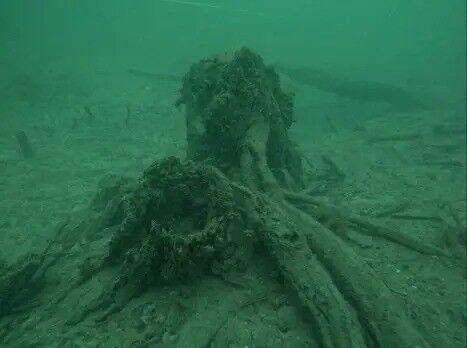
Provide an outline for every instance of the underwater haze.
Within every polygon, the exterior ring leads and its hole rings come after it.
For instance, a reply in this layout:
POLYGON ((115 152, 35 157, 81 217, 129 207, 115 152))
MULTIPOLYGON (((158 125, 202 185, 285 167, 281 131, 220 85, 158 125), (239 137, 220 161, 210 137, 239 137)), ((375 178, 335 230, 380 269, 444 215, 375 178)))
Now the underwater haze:
POLYGON ((0 347, 466 347, 466 0, 291 0, 99 0, 0 1, 0 347))
POLYGON ((283 61, 326 68, 346 74, 402 82, 407 79, 421 77, 451 82, 461 87, 465 77, 465 0, 442 1, 352 1, 344 3, 340 1, 218 1, 211 3, 183 1, 83 1, 65 1, 30 2, 22 1, 1 1, 2 70, 37 71, 41 69, 66 67, 70 69, 129 66, 149 64, 162 70, 182 71, 195 60, 215 52, 235 49, 242 46, 253 47, 270 61, 283 61))

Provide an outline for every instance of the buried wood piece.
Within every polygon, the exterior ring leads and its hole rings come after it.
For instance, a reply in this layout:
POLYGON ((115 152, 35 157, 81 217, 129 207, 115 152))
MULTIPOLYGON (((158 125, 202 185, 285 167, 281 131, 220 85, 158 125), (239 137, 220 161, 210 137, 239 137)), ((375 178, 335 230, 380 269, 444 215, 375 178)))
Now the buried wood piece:
POLYGON ((16 134, 16 138, 18 142, 20 151, 22 155, 26 158, 31 158, 35 157, 35 153, 29 140, 29 139, 24 131, 18 131, 16 134))

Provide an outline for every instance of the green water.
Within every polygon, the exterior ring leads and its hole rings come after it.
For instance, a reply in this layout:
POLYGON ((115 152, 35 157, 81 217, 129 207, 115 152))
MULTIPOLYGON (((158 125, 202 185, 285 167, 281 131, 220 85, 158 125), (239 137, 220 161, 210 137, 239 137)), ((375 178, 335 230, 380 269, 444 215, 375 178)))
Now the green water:
POLYGON ((45 66, 59 68, 63 66, 78 69, 82 66, 109 65, 110 56, 114 67, 148 63, 163 70, 183 70, 195 60, 218 51, 230 50, 243 46, 252 47, 270 61, 279 60, 297 64, 308 64, 349 74, 401 82, 418 74, 462 85, 465 68, 465 2, 460 0, 444 1, 355 1, 344 3, 337 1, 296 1, 292 2, 266 1, 216 1, 211 8, 208 3, 184 1, 95 2, 91 1, 49 1, 45 3, 18 1, 3 1, 1 14, 2 70, 36 70, 45 66))
POLYGON ((107 270, 84 284, 73 285, 80 265, 105 247, 105 237, 75 240, 48 265, 47 272, 29 274, 25 278, 43 277, 40 288, 22 278, 13 292, 11 273, 21 268, 16 262, 33 253, 41 254, 65 222, 85 234, 79 221, 90 221, 89 205, 102 178, 109 174, 138 178, 153 161, 175 156, 184 159, 187 150, 185 106, 176 104, 184 76, 194 63, 217 54, 228 54, 246 46, 278 71, 282 89, 294 97, 294 124, 288 133, 311 168, 311 195, 443 252, 444 256, 425 255, 358 232, 343 239, 368 268, 369 263, 381 283, 388 287, 429 347, 465 347, 466 307, 465 249, 466 229, 466 4, 465 0, 352 0, 297 0, 293 1, 263 0, 138 0, 49 0, 45 1, 1 0, 0 5, 0 347, 190 347, 302 347, 326 345, 315 316, 301 312, 300 293, 291 295, 290 286, 260 254, 257 261, 248 260, 241 276, 221 280, 206 275, 194 283, 155 286, 97 325, 93 316, 66 324, 70 314, 88 307, 113 281, 118 269, 107 270), (25 293, 7 310, 7 293, 25 293))

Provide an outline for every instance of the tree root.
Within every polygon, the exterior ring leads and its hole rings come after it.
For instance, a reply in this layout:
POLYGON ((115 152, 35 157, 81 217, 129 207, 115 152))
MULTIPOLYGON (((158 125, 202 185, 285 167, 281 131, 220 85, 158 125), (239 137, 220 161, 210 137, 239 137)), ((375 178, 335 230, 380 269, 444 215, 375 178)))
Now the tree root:
POLYGON ((377 237, 385 240, 389 242, 397 244, 422 254, 427 255, 441 257, 449 257, 450 255, 443 250, 436 247, 424 244, 396 230, 392 230, 388 228, 381 226, 376 223, 352 213, 340 211, 338 208, 327 203, 325 203, 303 194, 290 192, 284 192, 285 199, 296 207, 306 212, 311 216, 316 218, 319 221, 324 221, 329 223, 338 219, 342 221, 359 233, 372 237, 377 237))
POLYGON ((256 197, 244 187, 241 191, 244 198, 244 205, 251 207, 253 200, 259 208, 249 211, 261 211, 262 218, 257 217, 252 220, 261 220, 260 234, 272 258, 276 263, 287 283, 295 292, 303 305, 309 312, 322 346, 328 347, 424 347, 428 345, 406 316, 402 306, 374 271, 344 242, 332 232, 315 220, 307 213, 285 202, 273 202, 267 197, 256 197))

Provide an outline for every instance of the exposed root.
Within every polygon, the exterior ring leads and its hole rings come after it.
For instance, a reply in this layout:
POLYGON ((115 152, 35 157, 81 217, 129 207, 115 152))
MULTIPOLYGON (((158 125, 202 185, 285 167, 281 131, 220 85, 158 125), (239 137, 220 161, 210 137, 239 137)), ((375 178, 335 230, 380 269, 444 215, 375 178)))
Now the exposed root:
POLYGON ((381 238, 389 242, 398 244, 402 246, 423 254, 442 257, 450 257, 444 250, 432 246, 426 245, 418 241, 411 238, 404 233, 381 226, 367 218, 367 219, 354 214, 340 211, 338 208, 326 203, 317 200, 302 194, 290 192, 284 192, 285 198, 296 207, 306 212, 311 216, 326 225, 332 224, 333 221, 340 220, 345 222, 348 226, 352 226, 355 231, 369 236, 381 238))

